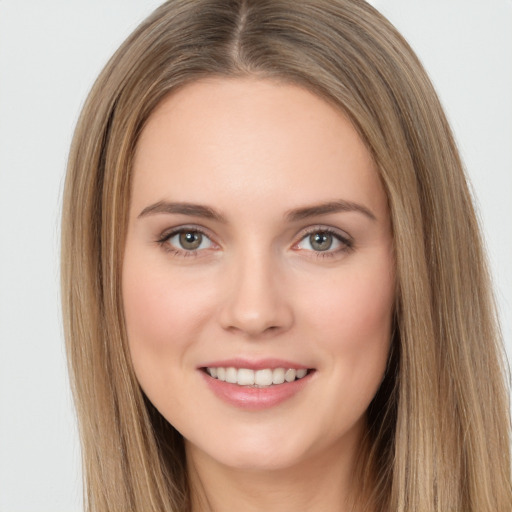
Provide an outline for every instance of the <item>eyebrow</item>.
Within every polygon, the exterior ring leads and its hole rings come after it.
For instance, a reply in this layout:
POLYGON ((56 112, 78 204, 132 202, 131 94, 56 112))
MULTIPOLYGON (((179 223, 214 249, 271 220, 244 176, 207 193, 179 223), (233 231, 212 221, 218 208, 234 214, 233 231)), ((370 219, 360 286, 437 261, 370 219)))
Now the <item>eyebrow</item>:
MULTIPOLYGON (((296 222, 307 218, 341 212, 359 212, 375 222, 376 217, 368 208, 360 204, 354 202, 343 200, 337 200, 310 206, 293 209, 286 212, 284 218, 289 222, 296 222)), ((225 217, 210 207, 203 205, 192 203, 160 201, 143 209, 138 218, 144 217, 157 214, 179 214, 205 218, 217 221, 223 223, 227 223, 225 217)))
POLYGON ((285 213, 285 217, 289 222, 293 222, 316 216, 342 212, 359 212, 375 222, 377 220, 376 216, 366 207, 358 203, 344 200, 338 200, 291 210, 285 213))
POLYGON ((219 213, 207 206, 191 203, 190 203, 160 201, 143 209, 141 213, 137 216, 140 218, 151 215, 160 214, 180 214, 210 219, 225 223, 226 223, 226 219, 219 213))

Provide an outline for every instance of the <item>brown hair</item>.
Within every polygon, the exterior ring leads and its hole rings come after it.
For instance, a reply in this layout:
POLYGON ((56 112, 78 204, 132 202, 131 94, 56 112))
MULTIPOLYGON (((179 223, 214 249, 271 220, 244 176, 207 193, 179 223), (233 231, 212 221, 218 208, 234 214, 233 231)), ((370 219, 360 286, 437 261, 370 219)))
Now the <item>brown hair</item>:
POLYGON ((172 91, 204 76, 250 76, 299 84, 326 99, 349 116, 377 163, 388 197, 393 226, 397 271, 396 327, 387 375, 368 412, 370 452, 362 469, 368 507, 375 511, 418 512, 491 512, 512 510, 510 467, 510 424, 500 337, 479 230, 462 166, 449 126, 430 81, 412 50, 389 22, 363 0, 173 0, 162 5, 136 29, 108 63, 92 89, 77 126, 70 154, 64 197, 62 248, 62 295, 67 349, 82 443, 87 510, 91 512, 136 511, 182 511, 190 509, 182 438, 144 397, 135 378, 126 341, 121 294, 121 268, 129 202, 132 162, 138 138, 153 109, 172 91))

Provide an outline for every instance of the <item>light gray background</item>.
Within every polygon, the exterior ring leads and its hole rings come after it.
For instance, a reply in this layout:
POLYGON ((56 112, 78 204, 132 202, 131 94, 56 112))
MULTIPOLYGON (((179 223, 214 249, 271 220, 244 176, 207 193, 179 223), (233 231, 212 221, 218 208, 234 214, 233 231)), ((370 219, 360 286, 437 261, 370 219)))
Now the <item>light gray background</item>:
MULTIPOLYGON (((86 93, 109 56, 137 24, 161 1, 155 0, 0 0, 0 512, 75 512, 81 510, 81 494, 79 449, 67 381, 60 323, 58 280, 59 213, 64 170, 71 134, 86 93)), ((373 4, 392 20, 416 50, 431 75, 452 124, 471 179, 488 246, 508 352, 512 354, 512 0, 372 0, 373 4)))

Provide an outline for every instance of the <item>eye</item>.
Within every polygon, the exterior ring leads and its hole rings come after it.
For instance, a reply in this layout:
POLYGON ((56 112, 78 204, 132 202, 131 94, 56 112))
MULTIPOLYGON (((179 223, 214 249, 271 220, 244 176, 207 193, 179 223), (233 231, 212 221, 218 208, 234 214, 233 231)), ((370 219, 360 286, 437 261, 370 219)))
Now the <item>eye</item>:
POLYGON ((211 239, 205 234, 199 230, 194 228, 181 228, 172 231, 172 232, 164 234, 158 241, 165 249, 177 253, 187 253, 192 254, 202 250, 212 248, 214 245, 211 239))
POLYGON ((350 238, 341 234, 328 229, 323 228, 321 229, 315 229, 306 233, 295 247, 300 250, 312 251, 316 253, 326 253, 322 255, 333 255, 339 252, 349 251, 352 248, 353 244, 350 238))
POLYGON ((307 238, 308 243, 311 248, 316 251, 325 251, 331 249, 332 245, 335 240, 331 233, 323 232, 319 232, 309 235, 307 238))

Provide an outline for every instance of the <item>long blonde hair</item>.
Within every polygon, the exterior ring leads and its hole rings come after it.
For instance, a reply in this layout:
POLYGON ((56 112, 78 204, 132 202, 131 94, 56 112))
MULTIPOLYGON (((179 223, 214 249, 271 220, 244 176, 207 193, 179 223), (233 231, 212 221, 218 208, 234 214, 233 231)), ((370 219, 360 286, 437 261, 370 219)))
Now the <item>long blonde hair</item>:
POLYGON ((387 20, 362 0, 173 0, 162 5, 130 35, 101 73, 86 102, 73 139, 64 194, 62 250, 62 294, 67 351, 82 444, 86 507, 89 512, 182 512, 191 507, 182 439, 143 395, 134 376, 126 340, 120 284, 121 268, 130 194, 132 161, 139 134, 155 107, 169 93, 203 76, 254 76, 297 83, 332 103, 350 118, 375 159, 388 196, 395 240, 397 285, 395 333, 386 377, 368 411, 368 455, 362 468, 363 493, 371 510, 401 512, 496 512, 512 510, 509 410, 502 347, 479 230, 459 156, 449 127, 431 83, 412 50, 387 20))

